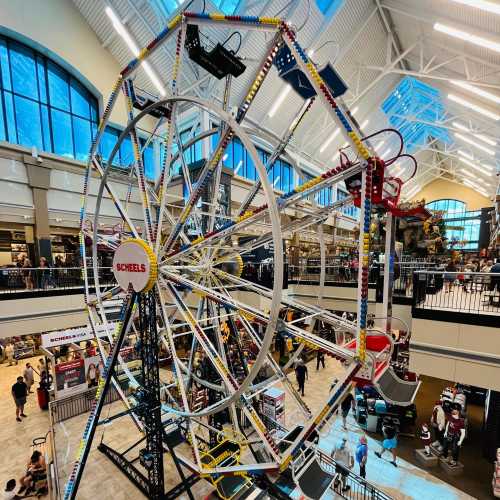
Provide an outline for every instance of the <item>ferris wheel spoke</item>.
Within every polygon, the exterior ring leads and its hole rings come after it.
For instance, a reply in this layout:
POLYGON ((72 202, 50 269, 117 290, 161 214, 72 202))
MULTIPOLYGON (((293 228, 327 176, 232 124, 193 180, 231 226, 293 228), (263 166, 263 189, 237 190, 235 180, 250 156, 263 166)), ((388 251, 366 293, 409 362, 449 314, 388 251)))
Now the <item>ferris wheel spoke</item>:
POLYGON ((282 38, 281 33, 278 32, 267 45, 265 62, 256 71, 255 76, 241 105, 239 106, 235 121, 231 119, 227 113, 224 119, 228 124, 216 147, 209 160, 207 161, 200 174, 196 188, 191 194, 188 199, 176 225, 173 229, 163 248, 164 253, 169 252, 177 238, 179 233, 183 228, 191 212, 199 198, 204 187, 214 173, 216 168, 221 160, 225 149, 234 135, 234 128, 231 123, 236 124, 241 123, 247 112, 258 91, 261 87, 272 65, 272 61, 277 51, 282 38))
POLYGON ((240 310, 251 316, 255 316, 257 320, 265 319, 267 321, 269 320, 263 312, 255 308, 242 303, 236 300, 232 297, 210 289, 184 277, 168 271, 161 267, 160 270, 167 280, 167 284, 176 283, 182 286, 185 286, 201 296, 206 296, 215 302, 218 302, 226 306, 232 310, 240 310))
MULTIPOLYGON (((215 332, 220 355, 223 361, 225 366, 228 366, 228 360, 226 354, 226 347, 222 335, 220 320, 220 318, 215 316, 215 313, 213 309, 213 305, 211 301, 207 300, 206 302, 207 306, 207 311, 210 317, 214 318, 216 319, 212 319, 212 323, 215 324, 215 332)), ((237 413, 236 408, 234 402, 230 404, 229 409, 231 413, 232 417, 232 425, 234 429, 239 430, 239 426, 237 413)), ((236 373, 231 374, 234 376, 236 381, 236 373)), ((208 279, 210 282, 210 277, 208 279)))
MULTIPOLYGON (((139 142, 135 125, 130 128, 130 137, 132 144, 134 156, 134 164, 138 181, 138 185, 141 196, 141 204, 142 204, 146 238, 150 246, 152 245, 154 230, 152 224, 151 208, 144 168, 139 142)), ((132 90, 132 84, 130 80, 126 80, 122 87, 123 92, 125 96, 127 111, 130 122, 133 122, 134 117, 133 110, 133 106, 131 94, 132 90)))
MULTIPOLYGON (((189 405, 187 395, 186 387, 184 383, 184 379, 181 372, 171 328, 162 294, 162 291, 157 282, 156 289, 156 295, 158 298, 161 314, 165 328, 167 341, 170 349, 170 353, 174 364, 175 374, 177 374, 176 379, 178 387, 181 397, 185 412, 189 412, 189 405)), ((196 435, 191 422, 189 420, 187 424, 193 445, 195 457, 198 467, 201 467, 201 462, 199 454, 199 448, 196 435)))
MULTIPOLYGON (((107 180, 107 173, 102 167, 98 160, 94 157, 92 161, 93 166, 99 174, 104 182, 104 187, 108 193, 112 200, 118 212, 122 218, 126 223, 135 238, 139 238, 139 234, 135 225, 125 209, 124 208, 118 196, 111 185, 107 180)), ((96 231, 96 227, 94 227, 94 231, 96 231)))
POLYGON ((221 379, 225 387, 224 392, 232 397, 239 388, 238 382, 230 373, 224 364, 219 353, 210 341, 203 330, 190 311, 187 305, 182 302, 175 287, 169 282, 167 288, 171 296, 176 303, 182 316, 189 325, 199 345, 200 345, 221 379))
MULTIPOLYGON (((267 359, 276 377, 281 381, 295 401, 298 406, 302 411, 305 417, 310 417, 312 412, 293 385, 285 373, 269 352, 267 358, 267 359)), ((257 346, 261 347, 262 343, 258 335, 249 322, 244 316, 240 316, 240 320, 249 335, 257 346)), ((269 379, 269 383, 273 377, 269 379)))

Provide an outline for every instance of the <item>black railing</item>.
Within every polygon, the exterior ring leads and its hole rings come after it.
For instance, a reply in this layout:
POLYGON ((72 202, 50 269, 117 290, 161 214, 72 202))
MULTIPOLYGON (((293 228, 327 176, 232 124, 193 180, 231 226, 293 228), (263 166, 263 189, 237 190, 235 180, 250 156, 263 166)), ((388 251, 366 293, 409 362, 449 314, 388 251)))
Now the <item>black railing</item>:
MULTIPOLYGON (((85 413, 90 412, 96 394, 97 388, 93 388, 83 392, 64 398, 56 400, 50 402, 49 407, 51 418, 51 422, 55 424, 85 413)), ((120 397, 117 390, 113 387, 106 393, 104 404, 109 404, 119 399, 120 397)))
MULTIPOLYGON (((325 281, 341 283, 356 283, 358 276, 358 268, 356 267, 344 266, 336 264, 325 264, 325 281)), ((319 263, 305 263, 298 266, 290 265, 288 270, 289 280, 312 282, 319 282, 320 279, 321 267, 319 263)))
POLYGON ((414 273, 413 300, 413 310, 438 311, 443 311, 473 315, 498 315, 500 311, 500 273, 489 273, 433 271, 418 271, 414 273))
MULTIPOLYGON (((33 291, 66 290, 83 288, 84 282, 81 267, 59 268, 32 268, 16 267, 14 268, 0 268, 0 294, 5 293, 17 293, 23 291, 33 291)), ((115 284, 113 273, 111 268, 105 267, 99 267, 99 274, 100 285, 106 286, 115 284)), ((93 267, 88 268, 89 283, 93 286, 93 267)))
MULTIPOLYGON (((344 469, 347 474, 345 481, 345 485, 349 488, 344 492, 339 486, 335 491, 337 495, 343 498, 355 500, 393 500, 390 496, 378 488, 378 487, 359 476, 349 469, 344 469)), ((317 449, 316 454, 321 468, 326 472, 334 476, 335 476, 336 467, 336 463, 334 459, 317 449)))
MULTIPOLYGON (((410 301, 413 294, 413 273, 418 270, 428 270, 435 269, 438 264, 430 262, 410 261, 403 261, 395 264, 395 275, 393 289, 393 295, 397 297, 406 297, 410 301)), ((358 270, 356 267, 327 263, 325 266, 325 282, 330 285, 351 286, 357 286, 358 270)), ((288 270, 288 279, 293 283, 298 283, 319 284, 320 280, 321 267, 316 259, 312 262, 305 262, 298 266, 289 265, 288 270)), ((384 268, 383 264, 374 263, 370 266, 369 283, 376 285, 377 291, 377 297, 382 297, 383 278, 384 268)))

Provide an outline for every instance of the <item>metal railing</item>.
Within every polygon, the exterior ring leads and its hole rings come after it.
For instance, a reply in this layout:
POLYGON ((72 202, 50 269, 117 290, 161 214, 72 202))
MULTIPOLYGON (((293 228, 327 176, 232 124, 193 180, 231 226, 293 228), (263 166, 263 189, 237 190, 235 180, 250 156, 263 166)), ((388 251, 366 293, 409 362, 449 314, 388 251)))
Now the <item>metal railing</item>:
MULTIPOLYGON (((343 266, 338 264, 325 264, 325 281, 344 283, 356 283, 358 275, 358 267, 343 266)), ((298 266, 289 265, 289 280, 306 281, 315 281, 319 282, 320 277, 321 267, 319 263, 304 263, 298 266)))
MULTIPOLYGON (((405 260, 396 263, 397 269, 396 276, 394 280, 393 293, 395 296, 399 296, 411 298, 413 294, 413 273, 418 270, 427 270, 436 269, 438 265, 437 263, 421 261, 411 261, 405 260)), ((325 266, 325 281, 331 283, 337 283, 341 284, 348 283, 356 285, 358 277, 358 272, 357 268, 327 263, 325 266)), ((319 283, 321 270, 320 265, 315 262, 305 262, 298 266, 289 265, 288 279, 298 282, 303 281, 319 283)), ((382 287, 384 268, 384 264, 373 263, 370 267, 369 282, 378 286, 382 287)))
MULTIPOLYGON (((49 409, 51 421, 53 424, 58 423, 76 416, 89 412, 94 401, 97 388, 93 388, 83 392, 64 398, 52 401, 49 404, 49 409)), ((104 404, 109 404, 119 399, 120 397, 116 389, 113 387, 107 392, 104 404)))
POLYGON ((461 271, 457 272, 437 271, 418 271, 414 273, 413 300, 413 307, 417 309, 449 311, 474 314, 500 314, 500 273, 486 273, 461 271))
MULTIPOLYGON (((5 293, 17 293, 21 291, 42 291, 58 289, 66 290, 84 287, 84 280, 82 274, 82 268, 78 267, 58 268, 36 268, 12 267, 10 268, 0 268, 0 294, 5 293)), ((111 267, 99 267, 99 276, 100 284, 106 286, 116 284, 111 267)), ((88 271, 90 279, 90 283, 93 284, 93 269, 90 267, 88 271)))
MULTIPOLYGON (((342 491, 340 487, 334 491, 340 496, 347 499, 360 500, 393 500, 390 496, 365 479, 355 474, 351 469, 344 469, 347 473, 345 484, 349 487, 346 491, 342 491)), ((321 468, 326 472, 334 476, 336 471, 336 461, 320 450, 316 450, 316 456, 321 468)))

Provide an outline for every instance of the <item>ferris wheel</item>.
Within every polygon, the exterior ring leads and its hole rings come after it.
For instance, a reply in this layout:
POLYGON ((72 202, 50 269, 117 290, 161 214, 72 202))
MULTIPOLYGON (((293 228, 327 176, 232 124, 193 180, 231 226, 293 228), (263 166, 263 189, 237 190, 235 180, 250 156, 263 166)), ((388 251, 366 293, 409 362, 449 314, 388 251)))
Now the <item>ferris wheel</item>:
MULTIPOLYGON (((357 176, 363 181, 356 191, 365 198, 361 206, 361 215, 370 211, 371 156, 359 137, 347 111, 336 103, 315 68, 311 65, 289 26, 275 18, 235 19, 223 16, 185 13, 174 20, 142 53, 123 70, 115 85, 92 148, 85 181, 81 214, 81 249, 88 314, 105 367, 72 473, 66 485, 65 499, 74 498, 103 403, 103 395, 113 382, 137 425, 145 433, 168 417, 178 422, 193 453, 180 459, 190 469, 208 477, 227 473, 284 470, 295 460, 305 442, 331 417, 361 366, 370 380, 376 363, 365 350, 367 287, 367 259, 361 259, 359 320, 357 324, 339 317, 321 307, 285 297, 282 292, 284 265, 283 236, 324 222, 332 211, 353 202, 352 197, 321 207, 303 208, 303 200, 338 182, 357 176), (178 94, 177 79, 182 67, 187 28, 193 23, 234 24, 252 29, 266 29, 274 34, 244 98, 233 115, 226 110, 232 77, 227 77, 223 107, 196 97, 178 94), (339 164, 283 194, 275 192, 268 178, 268 171, 281 154, 308 111, 321 99, 331 110, 360 158, 339 164), (317 95, 308 97, 265 164, 242 123, 278 53, 285 46, 294 57, 317 95), (312 412, 286 375, 305 345, 343 361, 345 369, 319 410, 312 412), (130 76, 141 62, 171 35, 178 35, 170 96, 144 105, 139 113, 134 111, 134 88, 130 76), (222 176, 225 149, 233 138, 238 138, 256 170, 257 180, 235 210, 223 202, 222 176), (211 114, 218 122, 217 141, 212 150, 206 146, 204 158, 195 170, 187 163, 184 152, 189 145, 208 142, 209 132, 194 133, 186 144, 181 139, 181 112, 187 108, 211 114), (295 424, 302 426, 290 442, 277 437, 278 422, 265 422, 256 402, 259 394, 276 383, 286 392, 295 424), (151 116, 159 116, 155 131, 161 130, 163 159, 158 178, 154 183, 146 178, 139 130, 151 116), (98 153, 103 131, 120 92, 125 98, 129 121, 105 161, 98 153), (273 263, 273 276, 267 288, 242 276, 244 256, 267 244, 273 263), (343 348, 312 332, 317 319, 358 335, 355 349, 343 348), (270 353, 275 336, 292 339, 300 345, 282 367, 270 353), (142 366, 140 376, 131 371, 123 357, 122 345, 131 337, 138 338, 135 349, 141 353, 142 366), (134 154, 127 174, 118 179, 112 168, 115 157, 129 139, 134 154), (110 286, 101 279, 99 266, 101 251, 111 252, 116 286, 110 286), (262 449, 261 460, 243 454, 249 443, 242 421, 249 424, 258 437, 262 449), (280 315, 287 308, 310 320, 309 327, 301 327, 280 315), (281 213, 291 208, 301 209, 303 217, 283 224, 281 213), (122 387, 111 375, 119 368, 128 388, 122 387), (158 370, 160 353, 168 360, 168 369, 158 370), (112 232, 104 230, 111 216, 114 220, 112 232), (108 332, 104 338, 96 332, 108 332)), ((148 440, 144 463, 156 462, 158 475, 162 450, 161 438, 148 440)), ((365 257, 370 249, 365 220, 361 227, 360 252, 365 257)))

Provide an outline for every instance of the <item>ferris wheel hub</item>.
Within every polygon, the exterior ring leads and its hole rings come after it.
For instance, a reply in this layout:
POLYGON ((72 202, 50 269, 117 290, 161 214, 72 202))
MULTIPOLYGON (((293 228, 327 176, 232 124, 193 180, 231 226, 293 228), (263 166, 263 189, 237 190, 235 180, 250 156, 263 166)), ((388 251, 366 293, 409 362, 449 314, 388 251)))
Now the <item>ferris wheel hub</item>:
POLYGON ((113 260, 113 271, 116 281, 124 290, 128 290, 131 285, 135 292, 146 292, 152 289, 157 280, 158 270, 157 258, 150 246, 143 239, 136 238, 126 240, 119 245, 115 252, 113 260))

